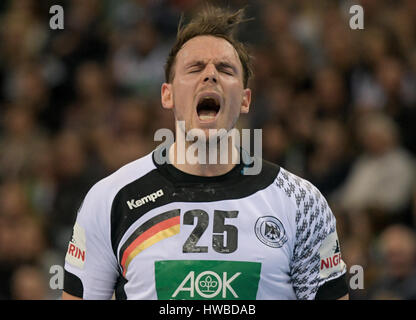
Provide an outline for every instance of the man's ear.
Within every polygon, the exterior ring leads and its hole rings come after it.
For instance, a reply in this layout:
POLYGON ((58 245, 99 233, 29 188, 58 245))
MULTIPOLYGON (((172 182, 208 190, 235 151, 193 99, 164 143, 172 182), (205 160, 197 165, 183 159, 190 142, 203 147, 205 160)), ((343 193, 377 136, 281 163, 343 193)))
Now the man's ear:
POLYGON ((172 109, 174 106, 173 95, 172 88, 172 84, 168 83, 163 83, 161 89, 161 101, 163 108, 168 109, 172 109))
POLYGON ((243 98, 240 111, 242 112, 240 113, 248 113, 249 111, 251 100, 251 89, 247 88, 245 88, 243 94, 243 98))

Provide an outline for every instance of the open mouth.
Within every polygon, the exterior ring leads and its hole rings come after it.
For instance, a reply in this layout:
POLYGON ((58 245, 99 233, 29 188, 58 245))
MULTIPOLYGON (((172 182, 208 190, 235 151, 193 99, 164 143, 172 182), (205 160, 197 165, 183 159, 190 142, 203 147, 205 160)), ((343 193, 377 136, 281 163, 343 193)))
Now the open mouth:
POLYGON ((200 120, 205 122, 208 121, 214 121, 220 109, 220 103, 218 98, 213 96, 204 96, 206 97, 201 97, 198 103, 197 108, 197 113, 200 120))

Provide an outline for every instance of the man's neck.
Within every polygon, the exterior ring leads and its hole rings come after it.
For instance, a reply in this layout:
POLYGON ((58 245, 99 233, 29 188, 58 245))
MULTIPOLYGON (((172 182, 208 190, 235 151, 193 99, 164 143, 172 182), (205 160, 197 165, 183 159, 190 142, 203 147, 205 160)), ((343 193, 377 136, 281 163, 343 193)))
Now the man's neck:
MULTIPOLYGON (((229 143, 226 150, 222 150, 219 143, 214 147, 206 147, 206 154, 203 161, 197 161, 197 163, 190 163, 190 159, 187 159, 186 154, 181 157, 180 150, 178 152, 178 146, 176 142, 169 148, 169 160, 172 165, 178 169, 186 173, 199 176, 219 176, 227 173, 233 169, 238 162, 240 157, 238 149, 233 145, 229 143), (227 161, 223 161, 224 157, 227 161)), ((189 145, 185 145, 185 150, 188 151, 189 145)))

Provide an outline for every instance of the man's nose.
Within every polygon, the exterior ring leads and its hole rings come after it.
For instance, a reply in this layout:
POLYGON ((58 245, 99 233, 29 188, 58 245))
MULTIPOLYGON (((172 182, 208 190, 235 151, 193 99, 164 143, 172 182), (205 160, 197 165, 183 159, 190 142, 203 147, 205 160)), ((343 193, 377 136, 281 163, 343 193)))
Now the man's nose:
POLYGON ((204 75, 203 81, 206 82, 210 82, 217 83, 217 71, 215 67, 216 66, 211 65, 207 65, 206 68, 204 75))

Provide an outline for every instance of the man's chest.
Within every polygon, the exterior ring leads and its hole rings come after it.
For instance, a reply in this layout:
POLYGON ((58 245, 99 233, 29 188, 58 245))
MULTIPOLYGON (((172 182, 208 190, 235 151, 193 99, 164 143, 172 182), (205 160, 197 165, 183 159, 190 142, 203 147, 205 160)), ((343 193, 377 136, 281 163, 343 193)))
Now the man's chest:
POLYGON ((117 250, 119 264, 124 277, 140 286, 154 286, 158 299, 199 299, 203 298, 228 299, 255 299, 261 281, 287 281, 292 249, 292 235, 290 218, 281 206, 265 193, 246 198, 207 202, 175 202, 152 209, 131 224, 124 233, 117 250))

